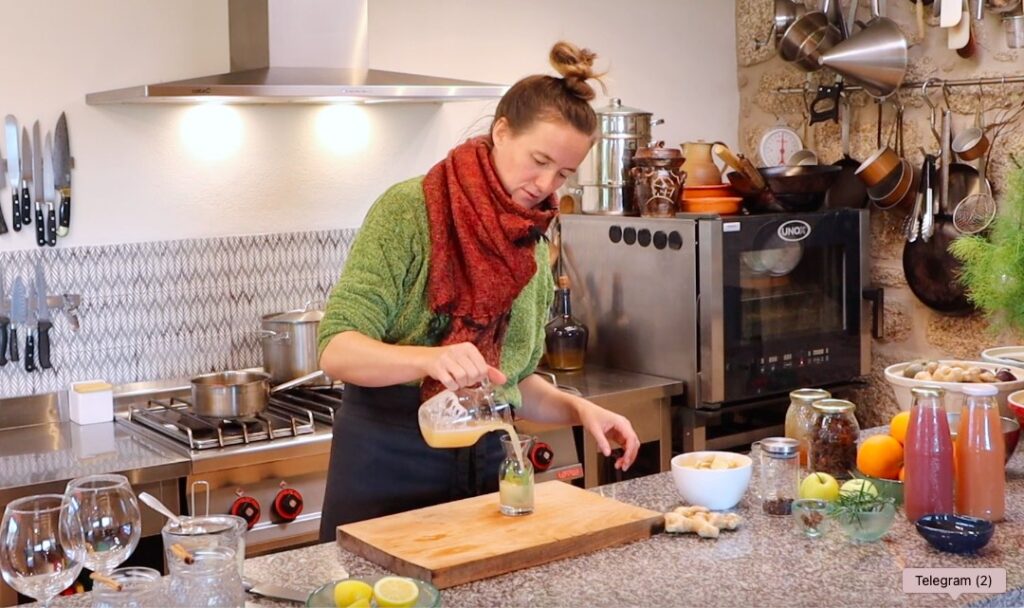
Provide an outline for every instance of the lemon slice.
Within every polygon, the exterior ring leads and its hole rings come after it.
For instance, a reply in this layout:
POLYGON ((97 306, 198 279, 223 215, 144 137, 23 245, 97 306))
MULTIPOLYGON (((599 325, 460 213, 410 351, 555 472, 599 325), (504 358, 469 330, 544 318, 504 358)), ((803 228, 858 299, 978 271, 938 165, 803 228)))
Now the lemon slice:
POLYGON ((379 607, 386 608, 409 608, 415 604, 419 595, 419 589, 415 582, 409 578, 388 576, 379 579, 373 587, 373 597, 379 607))
POLYGON ((348 608, 353 606, 368 605, 369 600, 373 594, 373 589, 368 583, 358 580, 345 580, 336 584, 334 588, 334 597, 335 605, 339 608, 348 608))

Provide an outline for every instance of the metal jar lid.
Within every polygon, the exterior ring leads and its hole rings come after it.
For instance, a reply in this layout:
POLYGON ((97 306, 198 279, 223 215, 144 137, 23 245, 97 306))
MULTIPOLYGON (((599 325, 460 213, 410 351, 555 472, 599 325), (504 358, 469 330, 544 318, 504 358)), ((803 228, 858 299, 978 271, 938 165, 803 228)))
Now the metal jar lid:
POLYGON ((934 386, 922 386, 920 387, 912 387, 911 390, 912 395, 916 397, 933 397, 938 398, 942 397, 945 391, 942 387, 934 386))
POLYGON ((839 413, 852 412, 856 408, 855 404, 847 400, 828 398, 830 399, 822 399, 814 402, 812 406, 815 410, 824 413, 839 413))
POLYGON ((769 455, 774 458, 779 458, 786 459, 796 457, 799 452, 799 442, 795 439, 783 437, 772 437, 761 440, 760 447, 762 452, 769 455))
POLYGON ((807 405, 819 400, 831 398, 831 393, 823 389, 811 388, 804 388, 795 390, 789 393, 790 401, 797 402, 807 405))

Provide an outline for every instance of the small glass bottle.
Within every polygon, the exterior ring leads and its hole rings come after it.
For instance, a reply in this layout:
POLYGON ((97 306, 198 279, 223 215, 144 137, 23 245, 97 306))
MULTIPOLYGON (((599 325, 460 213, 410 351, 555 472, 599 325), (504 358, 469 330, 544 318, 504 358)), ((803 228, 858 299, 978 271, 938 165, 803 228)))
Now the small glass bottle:
POLYGON ((956 438, 955 461, 955 513, 981 518, 994 522, 1003 521, 1005 514, 1005 469, 1004 464, 1005 446, 998 405, 995 399, 998 391, 992 384, 967 384, 961 389, 966 398, 961 414, 956 438))
POLYGON ((813 472, 827 473, 838 479, 849 479, 856 467, 857 443, 860 429, 854 414, 855 404, 847 400, 835 399, 822 399, 813 403, 814 416, 809 436, 808 469, 813 472))
POLYGON ((760 444, 761 454, 761 489, 760 493, 762 509, 768 515, 787 515, 791 513, 792 502, 798 497, 799 469, 799 443, 796 439, 781 437, 773 437, 762 440, 760 444))
POLYGON ((514 439, 509 435, 504 435, 499 439, 505 452, 505 458, 499 466, 499 503, 501 513, 508 516, 517 516, 531 514, 534 509, 534 468, 528 456, 535 438, 528 435, 520 435, 516 438, 518 442, 518 450, 514 439))
POLYGON ((583 368, 589 332, 588 328, 581 322, 572 316, 569 278, 563 275, 558 278, 559 313, 545 327, 545 342, 547 361, 549 367, 554 370, 563 371, 575 371, 583 368))
POLYGON ((940 387, 923 386, 911 388, 912 402, 904 449, 904 512, 910 522, 914 522, 923 515, 935 513, 950 513, 954 511, 954 470, 953 445, 944 403, 944 390, 940 387))
POLYGON ((800 466, 807 466, 808 459, 809 443, 808 435, 810 431, 814 416, 814 411, 811 406, 815 401, 831 398, 831 394, 827 390, 812 388, 806 388, 793 391, 789 394, 790 398, 790 404, 785 415, 785 436, 800 441, 800 466))

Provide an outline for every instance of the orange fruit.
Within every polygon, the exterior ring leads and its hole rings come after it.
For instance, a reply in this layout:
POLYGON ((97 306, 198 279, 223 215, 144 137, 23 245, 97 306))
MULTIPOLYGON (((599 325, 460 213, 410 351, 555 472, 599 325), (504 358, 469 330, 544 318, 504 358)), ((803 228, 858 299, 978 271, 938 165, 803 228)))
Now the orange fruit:
POLYGON ((901 467, 899 471, 898 478, 898 480, 902 482, 905 481, 905 467, 901 467))
POLYGON ((877 435, 865 439, 858 449, 857 456, 857 468, 866 475, 888 479, 897 479, 903 464, 903 448, 899 441, 888 435, 877 435))
POLYGON ((906 434, 910 416, 909 411, 897 413, 891 420, 889 434, 897 440, 901 445, 905 445, 906 434))

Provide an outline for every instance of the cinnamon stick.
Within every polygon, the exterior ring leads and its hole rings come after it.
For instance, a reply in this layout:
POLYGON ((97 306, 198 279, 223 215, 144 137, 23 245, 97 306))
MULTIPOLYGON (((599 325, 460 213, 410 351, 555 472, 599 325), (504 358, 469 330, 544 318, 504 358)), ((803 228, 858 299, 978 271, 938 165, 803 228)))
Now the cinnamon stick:
POLYGON ((177 557, 183 560, 185 564, 190 565, 194 563, 194 558, 181 544, 175 543, 170 548, 172 553, 177 557))
POLYGON ((90 579, 98 583, 104 584, 114 590, 119 592, 123 590, 123 586, 116 581, 98 572, 92 572, 90 575, 90 579))

